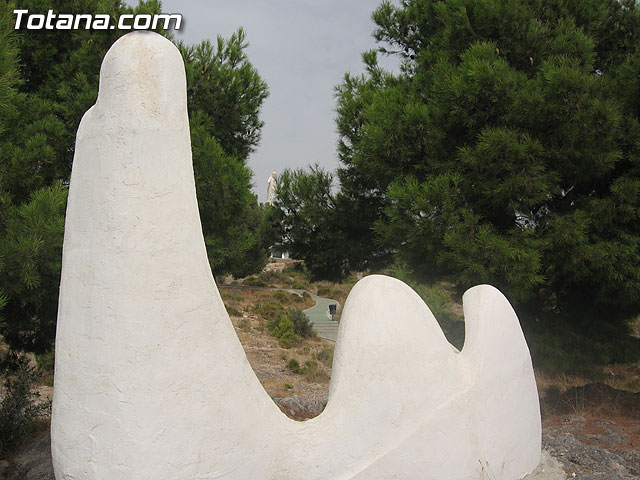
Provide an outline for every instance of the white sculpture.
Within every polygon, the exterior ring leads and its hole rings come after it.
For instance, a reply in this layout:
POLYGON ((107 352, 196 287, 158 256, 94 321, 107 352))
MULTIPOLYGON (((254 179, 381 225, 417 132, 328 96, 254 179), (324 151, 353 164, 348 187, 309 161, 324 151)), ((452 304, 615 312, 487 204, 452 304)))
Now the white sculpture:
POLYGON ((135 32, 118 39, 103 60, 98 101, 85 115, 78 130, 67 212, 58 322, 52 428, 52 449, 56 480, 196 480, 215 479, 268 480, 391 479, 475 480, 480 478, 515 480, 534 470, 540 459, 540 422, 538 400, 529 353, 514 311, 501 293, 491 286, 478 286, 465 293, 466 343, 461 353, 449 344, 428 308, 414 291, 398 280, 382 276, 369 276, 356 284, 345 305, 336 346, 328 405, 320 416, 302 423, 285 417, 262 388, 250 366, 226 312, 209 268, 199 220, 192 169, 183 62, 176 47, 156 33, 135 32))
POLYGON ((277 174, 274 170, 270 176, 267 181, 267 204, 273 204, 275 200, 276 196, 277 180, 276 181, 277 174))

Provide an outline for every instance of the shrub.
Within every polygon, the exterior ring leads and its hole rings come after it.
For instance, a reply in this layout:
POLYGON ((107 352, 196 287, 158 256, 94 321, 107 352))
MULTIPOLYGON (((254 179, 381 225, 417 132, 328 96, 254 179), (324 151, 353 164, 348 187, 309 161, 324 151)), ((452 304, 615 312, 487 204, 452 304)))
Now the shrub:
POLYGON ((242 312, 232 305, 227 304, 225 303, 224 305, 229 316, 242 317, 242 312))
POLYGON ((245 332, 250 332, 251 330, 251 323, 249 319, 247 318, 243 318, 239 323, 239 325, 238 325, 241 330, 245 332))
POLYGON ((302 373, 301 367, 299 363, 296 359, 290 359, 288 363, 287 364, 287 368, 288 368, 294 373, 298 374, 302 373))
POLYGON ((262 272, 259 276, 263 281, 269 284, 281 284, 288 285, 292 284, 293 280, 286 274, 282 272, 274 270, 266 271, 262 272))
POLYGON ((329 295, 330 295, 331 289, 327 286, 322 285, 317 287, 317 295, 321 297, 325 297, 329 295))
POLYGON ((321 351, 316 354, 316 356, 317 360, 328 367, 332 367, 333 353, 333 349, 330 347, 324 347, 321 351))
POLYGON ((293 321, 286 315, 281 315, 276 322, 274 321, 270 322, 267 326, 274 337, 278 339, 281 347, 287 349, 293 347, 297 343, 298 339, 295 333, 293 321))
POLYGON ((296 303, 301 303, 304 301, 304 297, 300 295, 293 293, 291 295, 290 293, 290 298, 291 302, 296 303))
POLYGON ((262 279, 255 276, 251 276, 243 280, 242 285, 249 286, 265 287, 269 285, 262 279))
MULTIPOLYGON (((265 302, 256 309, 256 313, 263 317, 268 323, 277 319, 286 311, 281 304, 274 302, 265 302)), ((272 328, 268 327, 270 330, 272 328)))
POLYGON ((302 310, 296 309, 290 309, 288 313, 289 317, 293 321, 294 329, 295 333, 303 338, 311 338, 317 335, 309 318, 304 314, 302 310))
POLYGON ((274 293, 273 298, 274 300, 279 302, 282 303, 287 303, 291 300, 290 299, 289 295, 287 293, 280 291, 278 291, 274 293))
POLYGON ((319 366, 317 362, 312 360, 307 360, 302 370, 306 380, 312 382, 317 383, 321 383, 325 382, 330 378, 326 371, 319 366))
POLYGON ((292 287, 294 289, 302 290, 306 290, 308 288, 309 284, 299 280, 297 280, 293 282, 292 287))
POLYGON ((27 364, 26 359, 21 358, 14 372, 6 369, 2 372, 4 376, 4 392, 0 404, 0 456, 2 456, 26 438, 35 428, 37 420, 48 415, 50 411, 50 401, 39 401, 40 394, 33 390, 39 376, 37 370, 27 364))

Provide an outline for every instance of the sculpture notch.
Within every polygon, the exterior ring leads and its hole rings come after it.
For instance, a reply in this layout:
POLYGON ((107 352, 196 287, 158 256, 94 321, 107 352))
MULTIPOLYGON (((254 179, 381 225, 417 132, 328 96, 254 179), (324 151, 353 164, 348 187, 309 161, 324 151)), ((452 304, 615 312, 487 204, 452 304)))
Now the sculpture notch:
POLYGON ((467 480, 482 478, 516 480, 533 470, 540 460, 540 420, 537 394, 529 353, 515 313, 503 295, 491 286, 477 286, 465 293, 466 344, 460 353, 448 343, 435 319, 418 295, 402 282, 385 276, 368 276, 354 287, 345 305, 339 331, 327 408, 319 417, 300 423, 285 417, 267 395, 251 369, 226 312, 209 268, 199 219, 192 169, 184 68, 178 49, 157 33, 133 32, 116 41, 103 60, 98 101, 85 115, 78 130, 66 220, 58 322, 52 428, 52 449, 56 480, 175 480, 234 479, 305 480, 354 479, 363 480, 402 479, 467 480))

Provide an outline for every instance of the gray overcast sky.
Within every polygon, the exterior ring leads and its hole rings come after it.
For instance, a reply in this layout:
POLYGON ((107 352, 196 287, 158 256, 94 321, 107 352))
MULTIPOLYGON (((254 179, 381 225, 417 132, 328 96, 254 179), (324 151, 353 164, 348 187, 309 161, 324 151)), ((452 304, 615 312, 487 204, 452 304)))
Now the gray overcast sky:
MULTIPOLYGON (((334 170, 337 166, 334 86, 338 84, 346 72, 357 74, 363 72, 361 52, 377 47, 372 35, 374 25, 370 15, 382 0, 269 0, 208 1, 204 0, 162 0, 163 11, 169 13, 182 13, 184 22, 177 37, 190 45, 208 39, 215 40, 218 34, 228 37, 241 25, 245 30, 249 44, 247 55, 269 87, 270 95, 263 105, 261 117, 265 123, 262 132, 262 141, 248 161, 254 173, 253 184, 260 201, 265 201, 267 180, 272 171, 280 172, 286 168, 305 167, 316 162, 327 169, 334 170)), ((380 64, 388 68, 398 66, 390 59, 381 59, 380 64)))

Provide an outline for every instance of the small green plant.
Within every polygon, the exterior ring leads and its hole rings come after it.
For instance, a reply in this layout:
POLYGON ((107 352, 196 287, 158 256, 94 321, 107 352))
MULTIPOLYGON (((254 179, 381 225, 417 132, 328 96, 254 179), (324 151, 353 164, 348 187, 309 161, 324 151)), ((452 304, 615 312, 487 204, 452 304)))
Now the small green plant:
POLYGON ((288 363, 287 364, 287 368, 296 374, 301 374, 302 370, 299 362, 295 359, 290 359, 288 363))
POLYGON ((293 386, 287 383, 285 383, 284 386, 286 390, 292 390, 293 388, 293 386))
POLYGON ((247 318, 243 318, 239 323, 238 325, 241 330, 248 333, 249 332, 251 331, 251 323, 249 319, 247 318))
POLYGON ((316 354, 316 359, 326 366, 330 367, 332 366, 333 356, 333 348, 329 347, 324 347, 321 351, 316 354))
POLYGON ((329 380, 329 376, 325 370, 321 368, 317 362, 312 360, 306 361, 303 369, 303 373, 307 381, 315 383, 323 383, 329 380))
POLYGON ((225 303, 225 307, 229 316, 236 317, 242 317, 242 311, 241 311, 232 305, 225 303))
POLYGON ((224 300, 227 300, 235 302, 241 302, 245 299, 242 296, 231 293, 225 292, 221 294, 221 295, 224 300))
POLYGON ((315 383, 323 383, 329 380, 329 375, 316 361, 310 360, 305 361, 303 366, 300 365, 299 361, 295 359, 291 359, 287 364, 287 368, 294 373, 297 374, 303 375, 307 381, 315 383))

